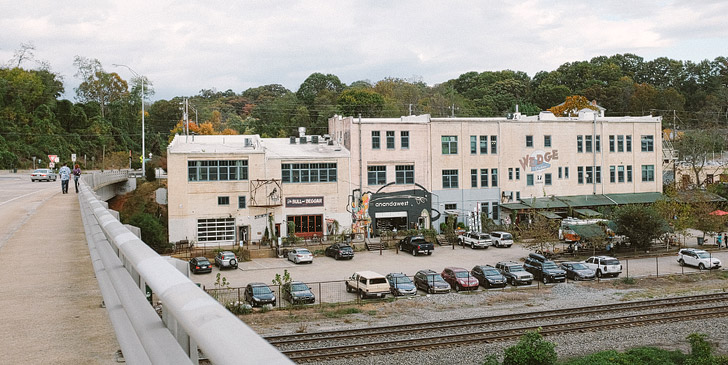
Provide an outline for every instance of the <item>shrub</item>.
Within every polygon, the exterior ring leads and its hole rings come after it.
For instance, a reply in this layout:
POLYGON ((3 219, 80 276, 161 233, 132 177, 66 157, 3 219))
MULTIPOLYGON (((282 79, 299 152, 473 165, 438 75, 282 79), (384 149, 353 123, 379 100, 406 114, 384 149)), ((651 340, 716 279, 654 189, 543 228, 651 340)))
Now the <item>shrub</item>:
POLYGON ((139 213, 133 216, 132 216, 129 223, 141 229, 141 239, 149 246, 157 252, 162 253, 166 252, 172 245, 167 240, 164 227, 160 221, 153 215, 146 213, 139 213))
POLYGON ((544 340, 540 333, 540 329, 528 332, 520 338, 519 343, 506 349, 504 353, 503 365, 544 365, 555 364, 557 360, 557 355, 555 349, 555 344, 544 340))

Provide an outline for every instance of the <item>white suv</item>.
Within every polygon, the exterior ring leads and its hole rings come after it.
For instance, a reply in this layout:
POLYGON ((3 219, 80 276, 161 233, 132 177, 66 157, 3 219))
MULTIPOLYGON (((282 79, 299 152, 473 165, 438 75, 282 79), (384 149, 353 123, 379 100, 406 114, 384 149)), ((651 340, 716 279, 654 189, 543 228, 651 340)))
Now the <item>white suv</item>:
POLYGON ((679 250, 678 255, 677 261, 681 266, 688 265, 692 266, 697 267, 701 270, 708 269, 716 269, 721 267, 721 261, 717 258, 712 257, 709 253, 703 250, 688 248, 679 250))
POLYGON ((604 276, 612 276, 617 277, 622 271, 622 266, 619 261, 619 260, 613 257, 605 256, 593 256, 589 258, 583 263, 589 268, 593 270, 596 274, 596 276, 600 278, 604 276))
POLYGON ((506 232, 498 231, 489 232, 494 246, 497 247, 511 247, 513 244, 513 237, 510 233, 506 232))

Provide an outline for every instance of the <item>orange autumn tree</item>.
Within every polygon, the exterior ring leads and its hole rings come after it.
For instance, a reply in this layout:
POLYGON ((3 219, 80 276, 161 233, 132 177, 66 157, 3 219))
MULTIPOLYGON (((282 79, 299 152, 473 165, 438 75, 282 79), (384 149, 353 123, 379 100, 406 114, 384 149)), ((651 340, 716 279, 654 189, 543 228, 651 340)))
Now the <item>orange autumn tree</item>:
POLYGON ((550 111, 557 117, 571 117, 578 116, 578 111, 586 108, 594 110, 599 110, 596 106, 589 102, 588 99, 583 96, 579 95, 575 95, 573 96, 568 96, 565 101, 565 102, 561 104, 548 109, 550 111))

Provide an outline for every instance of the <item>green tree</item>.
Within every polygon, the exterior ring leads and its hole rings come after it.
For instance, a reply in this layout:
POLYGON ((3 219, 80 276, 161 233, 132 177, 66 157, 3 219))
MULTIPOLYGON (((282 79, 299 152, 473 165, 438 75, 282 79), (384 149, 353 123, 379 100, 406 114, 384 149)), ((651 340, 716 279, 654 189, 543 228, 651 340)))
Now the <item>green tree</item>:
POLYGON ((708 160, 708 157, 712 152, 721 150, 725 144, 725 140, 722 134, 715 130, 706 130, 701 129, 697 130, 689 130, 678 136, 674 144, 674 148, 678 153, 680 161, 686 162, 695 178, 695 186, 699 188, 704 186, 705 182, 701 177, 704 168, 708 160))
POLYGON ((362 89, 347 89, 340 94, 338 100, 338 107, 342 114, 346 116, 357 116, 360 114, 364 117, 374 117, 378 116, 384 105, 384 99, 381 95, 374 91, 362 89))
POLYGON ((668 224, 652 206, 632 205, 625 205, 618 208, 615 212, 614 222, 617 226, 615 234, 629 236, 630 243, 636 247, 643 248, 648 248, 652 241, 668 231, 668 224))
POLYGON ((74 60, 74 64, 78 69, 76 76, 82 80, 78 87, 75 89, 77 98, 80 102, 86 102, 93 101, 98 103, 101 108, 101 114, 103 117, 109 103, 121 99, 128 91, 128 84, 117 73, 108 73, 104 71, 103 67, 98 59, 90 59, 80 56, 76 56, 74 60))
POLYGON ((170 247, 165 233, 166 229, 159 220, 149 213, 138 213, 131 218, 129 223, 134 226, 141 228, 141 239, 154 250, 161 253, 165 252, 170 247))
POLYGON ((521 337, 517 344, 506 349, 504 353, 504 358, 503 365, 544 365, 555 364, 557 360, 557 355, 555 349, 555 344, 543 339, 540 330, 530 331, 521 337))

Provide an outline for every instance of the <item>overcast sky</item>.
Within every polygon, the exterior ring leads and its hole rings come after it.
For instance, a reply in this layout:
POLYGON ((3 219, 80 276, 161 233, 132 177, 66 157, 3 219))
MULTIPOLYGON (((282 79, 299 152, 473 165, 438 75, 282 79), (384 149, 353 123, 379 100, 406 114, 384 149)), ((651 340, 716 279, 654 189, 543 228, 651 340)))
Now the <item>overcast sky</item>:
MULTIPOLYGON (((127 69, 112 67, 114 63, 127 65, 150 79, 156 92, 153 100, 196 95, 202 89, 232 90, 239 93, 249 88, 269 84, 281 84, 294 92, 312 72, 335 74, 346 84, 361 80, 378 81, 386 77, 417 79, 432 85, 446 81, 469 71, 494 71, 506 69, 525 71, 531 76, 542 70, 550 71, 564 63, 619 53, 634 53, 648 60, 663 56, 681 60, 698 61, 728 55, 728 1, 715 0, 653 1, 644 0, 616 1, 426 1, 241 1, 37 0, 0 0, 0 63, 6 64, 22 43, 33 44, 35 58, 49 63, 52 71, 63 75, 67 98, 73 98, 78 81, 73 61, 75 56, 99 59, 107 72, 117 71, 127 81, 132 76, 127 69)), ((26 62, 22 67, 35 68, 34 63, 26 62)))

